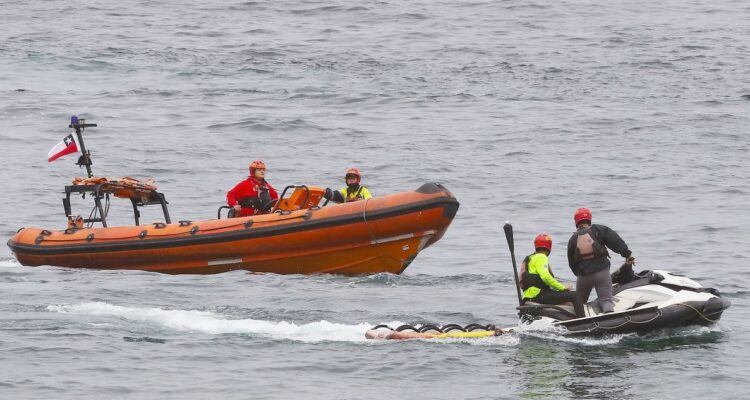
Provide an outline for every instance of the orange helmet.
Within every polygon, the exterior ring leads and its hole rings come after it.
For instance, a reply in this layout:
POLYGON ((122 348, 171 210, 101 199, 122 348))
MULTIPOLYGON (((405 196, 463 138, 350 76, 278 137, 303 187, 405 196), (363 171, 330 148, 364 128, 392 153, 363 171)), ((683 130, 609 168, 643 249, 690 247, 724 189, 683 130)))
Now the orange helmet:
POLYGON ((592 219, 592 215, 591 211, 587 208, 578 208, 574 214, 574 219, 576 226, 581 222, 585 220, 591 223, 592 219))
POLYGON ((345 179, 345 183, 348 176, 356 176, 357 180, 357 184, 359 184, 361 180, 361 174, 358 168, 351 167, 346 170, 345 179))
POLYGON ((537 235, 534 240, 534 245, 535 249, 543 248, 549 251, 551 251, 552 247, 552 241, 551 237, 547 234, 546 233, 542 233, 542 234, 537 235))
POLYGON ((256 169, 266 169, 266 166, 264 162, 260 160, 255 160, 251 162, 249 166, 250 174, 253 178, 255 176, 254 174, 256 169))

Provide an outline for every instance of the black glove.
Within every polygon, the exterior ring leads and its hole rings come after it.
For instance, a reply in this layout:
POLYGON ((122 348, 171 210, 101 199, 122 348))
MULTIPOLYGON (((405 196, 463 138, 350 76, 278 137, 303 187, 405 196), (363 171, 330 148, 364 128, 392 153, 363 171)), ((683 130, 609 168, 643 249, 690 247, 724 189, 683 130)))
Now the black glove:
POLYGON ((333 192, 332 189, 328 188, 326 188, 323 197, 328 200, 331 200, 333 196, 333 192))
POLYGON ((261 206, 260 210, 265 213, 271 210, 275 204, 276 202, 276 200, 271 199, 261 206))
POLYGON ((243 198, 238 200, 238 203, 241 207, 246 208, 257 208, 257 204, 258 198, 256 197, 245 197, 243 198))
POLYGON ((632 264, 624 263, 617 271, 612 274, 611 273, 612 283, 625 284, 632 282, 636 278, 632 268, 632 264))

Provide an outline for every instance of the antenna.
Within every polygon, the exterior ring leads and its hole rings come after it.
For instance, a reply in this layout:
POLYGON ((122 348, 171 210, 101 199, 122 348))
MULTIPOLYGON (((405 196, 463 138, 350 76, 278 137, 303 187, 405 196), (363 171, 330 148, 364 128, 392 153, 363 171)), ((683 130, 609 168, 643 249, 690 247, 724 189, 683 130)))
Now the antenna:
POLYGON ((70 125, 67 127, 75 129, 76 134, 78 142, 80 145, 82 154, 79 158, 76 164, 80 166, 85 166, 87 171, 88 177, 91 178, 93 176, 91 167, 92 163, 90 153, 91 152, 87 151, 83 140, 83 133, 86 127, 97 127, 97 124, 86 124, 84 119, 80 119, 75 115, 71 117, 70 125))

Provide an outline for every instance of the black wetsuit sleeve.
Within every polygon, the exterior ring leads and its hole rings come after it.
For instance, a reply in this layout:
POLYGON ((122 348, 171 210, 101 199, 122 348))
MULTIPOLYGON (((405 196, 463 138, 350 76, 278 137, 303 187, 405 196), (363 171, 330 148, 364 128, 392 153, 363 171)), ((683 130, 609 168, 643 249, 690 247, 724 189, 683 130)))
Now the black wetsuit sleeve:
POLYGON ((345 201, 345 199, 341 191, 337 190, 333 192, 333 195, 331 200, 337 203, 344 203, 345 201))
POLYGON ((632 253, 629 249, 627 245, 619 235, 613 230, 605 226, 601 225, 596 225, 603 239, 603 244, 610 249, 615 252, 626 258, 630 257, 632 253))
POLYGON ((575 276, 578 276, 577 268, 578 268, 575 258, 575 252, 577 244, 576 242, 577 236, 576 234, 573 234, 569 240, 567 249, 567 253, 568 263, 571 270, 575 276))

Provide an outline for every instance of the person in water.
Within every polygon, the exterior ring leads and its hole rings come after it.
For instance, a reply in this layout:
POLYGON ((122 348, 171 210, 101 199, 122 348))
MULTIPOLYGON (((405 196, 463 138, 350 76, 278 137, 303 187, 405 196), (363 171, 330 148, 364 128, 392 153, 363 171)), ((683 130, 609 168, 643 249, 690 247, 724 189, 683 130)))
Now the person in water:
POLYGON ((357 201, 371 198, 372 196, 369 190, 365 186, 361 185, 361 174, 358 168, 347 168, 345 176, 345 182, 347 186, 339 190, 334 191, 327 187, 323 198, 339 203, 357 201))
POLYGON ((610 273, 610 258, 607 248, 619 254, 626 259, 625 263, 632 266, 635 260, 627 245, 616 232, 606 226, 592 223, 592 212, 586 208, 578 208, 574 214, 574 221, 577 229, 568 242, 567 256, 570 269, 577 276, 576 289, 583 301, 587 301, 592 289, 595 288, 598 297, 597 301, 603 313, 614 312, 614 305, 612 298, 612 279, 610 273))
POLYGON ((523 292, 523 301, 530 301, 545 304, 559 304, 569 302, 573 303, 576 316, 581 317, 585 316, 582 302, 577 292, 571 290, 571 285, 563 285, 556 280, 549 264, 549 257, 552 247, 552 238, 547 234, 543 233, 536 236, 534 240, 535 252, 526 258, 522 267, 521 276, 521 285, 523 292))
POLYGON ((367 339, 393 340, 408 339, 415 339, 420 338, 424 339, 439 338, 442 334, 429 332, 422 333, 413 331, 398 331, 387 328, 380 328, 376 329, 370 329, 364 334, 367 339))
POLYGON ((250 175, 247 179, 240 182, 227 193, 227 204, 233 208, 233 217, 247 216, 266 213, 270 211, 278 197, 277 190, 265 179, 266 167, 264 161, 256 160, 249 165, 249 169, 250 175))
MULTIPOLYGON (((367 339, 390 340, 415 339, 424 339, 447 338, 452 336, 448 334, 439 332, 427 332, 405 331, 397 331, 387 327, 381 326, 366 331, 365 336, 367 339)), ((473 337, 478 337, 499 336, 509 332, 509 329, 496 328, 491 331, 486 331, 490 334, 481 334, 473 337)), ((467 337, 472 337, 472 335, 468 335, 467 337)), ((453 336, 454 337, 461 337, 460 336, 453 336)))

